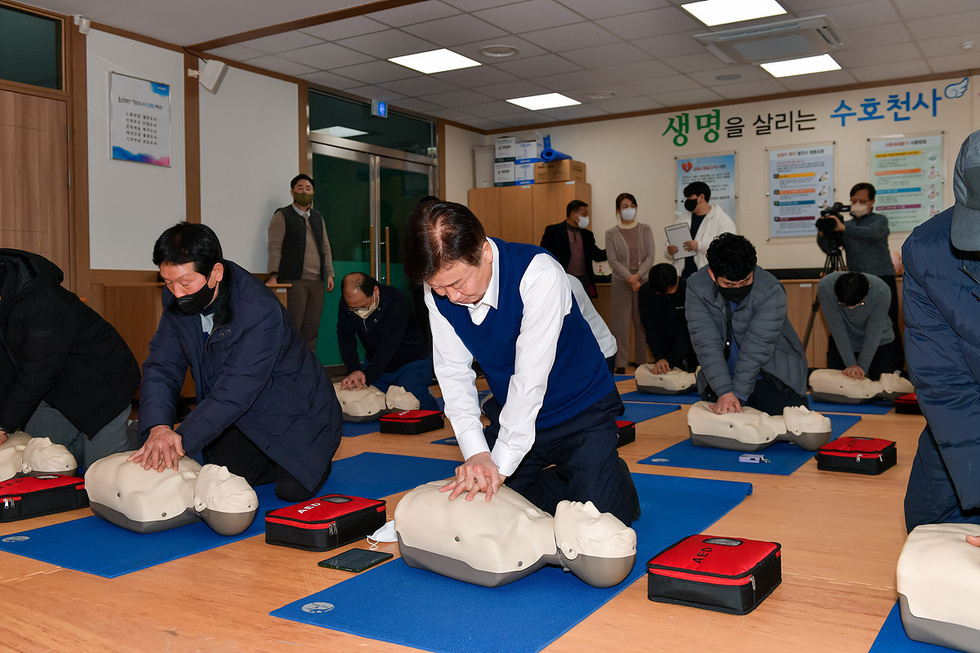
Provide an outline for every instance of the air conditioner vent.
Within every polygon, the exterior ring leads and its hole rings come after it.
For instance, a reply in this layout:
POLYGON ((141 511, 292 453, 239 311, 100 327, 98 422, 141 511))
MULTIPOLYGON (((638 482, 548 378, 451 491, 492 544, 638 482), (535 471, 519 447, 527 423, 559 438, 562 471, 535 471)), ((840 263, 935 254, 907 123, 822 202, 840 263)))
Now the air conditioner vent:
POLYGON ((695 38, 705 46, 707 50, 726 63, 755 64, 824 54, 844 46, 837 29, 827 16, 820 15, 807 18, 745 28, 719 31, 696 35, 695 38))

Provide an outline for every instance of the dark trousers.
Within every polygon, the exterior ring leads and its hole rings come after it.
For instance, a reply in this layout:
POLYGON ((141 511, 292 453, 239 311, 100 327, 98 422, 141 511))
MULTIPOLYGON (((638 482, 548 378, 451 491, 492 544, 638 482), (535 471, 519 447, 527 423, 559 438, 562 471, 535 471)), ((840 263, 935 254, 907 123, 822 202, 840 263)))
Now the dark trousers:
MULTIPOLYGON (((638 511, 639 502, 631 480, 624 476, 616 447, 618 441, 616 419, 624 410, 618 391, 613 391, 567 421, 553 427, 537 429, 534 444, 513 474, 504 482, 539 508, 553 515, 558 503, 563 500, 581 502, 592 501, 599 511, 611 513, 627 525, 633 522, 638 511)), ((492 422, 485 430, 488 445, 492 450, 499 431, 500 404, 492 397, 484 403, 484 412, 492 422)))
MULTIPOLYGON (((883 373, 891 373, 901 369, 901 348, 896 340, 879 346, 869 366, 866 376, 876 382, 883 373)), ((842 370, 846 367, 833 337, 829 337, 827 357, 828 361, 828 368, 842 370)), ((856 356, 860 352, 854 352, 856 356)))
MULTIPOLYGON (((771 375, 763 373, 757 380, 753 393, 746 401, 741 401, 741 405, 746 405, 771 415, 782 415, 785 407, 808 406, 807 396, 799 394, 771 375)), ((702 399, 712 403, 718 402, 718 395, 708 386, 702 393, 702 399)))
POLYGON ((920 436, 917 450, 910 474, 904 504, 906 525, 909 532, 918 525, 934 523, 971 523, 980 524, 980 509, 963 510, 960 505, 953 485, 931 431, 928 425, 920 436))
POLYGON ((323 477, 312 491, 306 489, 303 484, 262 452, 249 438, 236 427, 232 426, 203 450, 203 462, 226 466, 231 473, 243 477, 252 487, 274 482, 276 495, 282 500, 293 503, 307 500, 316 495, 329 475, 331 466, 329 462, 323 477))
POLYGON ((887 275, 878 277, 889 286, 891 297, 888 314, 892 322, 893 330, 895 337, 895 367, 885 371, 890 372, 897 370, 904 370, 905 366, 905 360, 904 349, 902 345, 902 337, 898 326, 899 304, 896 279, 895 275, 887 275))

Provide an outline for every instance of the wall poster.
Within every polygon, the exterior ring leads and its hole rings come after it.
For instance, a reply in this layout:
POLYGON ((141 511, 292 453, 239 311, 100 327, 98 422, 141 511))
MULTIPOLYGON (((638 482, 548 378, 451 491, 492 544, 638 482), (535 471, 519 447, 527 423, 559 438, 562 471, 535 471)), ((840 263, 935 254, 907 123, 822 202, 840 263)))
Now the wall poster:
POLYGON ((113 72, 110 75, 110 159, 128 161, 170 167, 170 141, 171 119, 170 86, 113 72))
POLYGON ((726 154, 696 157, 675 158, 677 169, 677 214, 681 216, 684 212, 683 206, 685 198, 682 191, 687 185, 695 181, 705 182, 711 189, 710 204, 718 204, 738 225, 738 218, 736 212, 736 152, 726 154))
POLYGON ((769 237, 806 236, 816 235, 815 221, 820 215, 821 210, 834 203, 834 144, 828 144, 769 150, 769 188, 770 224, 769 237))
POLYGON ((909 231, 943 210, 943 137, 941 133, 931 135, 869 139, 871 178, 876 190, 874 211, 887 216, 891 232, 909 231))

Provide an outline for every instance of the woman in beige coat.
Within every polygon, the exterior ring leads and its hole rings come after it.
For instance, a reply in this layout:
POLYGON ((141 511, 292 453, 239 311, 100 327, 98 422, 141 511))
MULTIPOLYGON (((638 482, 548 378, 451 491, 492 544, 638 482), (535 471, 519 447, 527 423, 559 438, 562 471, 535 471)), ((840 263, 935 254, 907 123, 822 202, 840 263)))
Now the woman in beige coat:
POLYGON ((610 228, 605 235, 605 245, 610 266, 612 270, 610 317, 610 328, 617 341, 618 346, 615 365, 617 373, 623 373, 628 362, 634 366, 648 362, 648 353, 644 330, 640 318, 637 292, 642 284, 646 282, 655 257, 655 245, 651 226, 636 222, 637 203, 634 196, 628 193, 621 193, 616 199, 617 226, 610 228), (631 320, 633 324, 633 362, 629 358, 629 327, 631 320))

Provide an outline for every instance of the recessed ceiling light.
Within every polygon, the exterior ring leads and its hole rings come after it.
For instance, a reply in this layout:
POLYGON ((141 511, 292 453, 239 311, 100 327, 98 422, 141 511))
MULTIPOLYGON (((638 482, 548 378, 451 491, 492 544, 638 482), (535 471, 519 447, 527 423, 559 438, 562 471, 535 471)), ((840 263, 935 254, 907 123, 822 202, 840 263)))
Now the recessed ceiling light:
POLYGON ((681 5, 686 10, 707 26, 712 26, 784 14, 786 10, 775 0, 704 0, 697 2, 693 2, 681 5))
POLYGON ((815 56, 761 64, 763 68, 773 76, 777 78, 837 70, 842 68, 829 54, 815 56))
POLYGON ((428 74, 479 66, 481 63, 445 49, 431 51, 391 58, 388 61, 428 74))
POLYGON ((716 81, 732 81, 737 80, 742 78, 742 74, 729 73, 731 74, 724 74, 716 76, 716 81))
POLYGON ((530 110, 540 110, 582 104, 578 101, 558 93, 545 94, 505 100, 508 102, 530 110))
POLYGON ((368 134, 369 132, 337 125, 329 127, 311 130, 311 133, 328 135, 343 138, 350 138, 368 134))
POLYGON ((487 57, 502 58, 509 57, 519 53, 518 48, 508 45, 491 45, 480 48, 479 53, 487 57))
POLYGON ((618 92, 610 90, 599 90, 591 92, 585 94, 585 97, 589 99, 596 100, 608 99, 616 96, 618 92))

